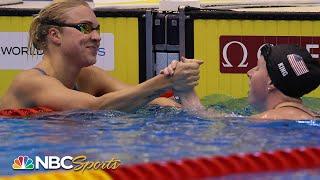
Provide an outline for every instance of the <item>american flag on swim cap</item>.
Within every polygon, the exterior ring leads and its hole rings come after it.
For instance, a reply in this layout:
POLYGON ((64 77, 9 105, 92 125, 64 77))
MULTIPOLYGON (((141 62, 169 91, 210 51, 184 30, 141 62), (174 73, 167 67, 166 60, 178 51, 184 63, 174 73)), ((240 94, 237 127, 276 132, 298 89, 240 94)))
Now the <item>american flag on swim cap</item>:
POLYGON ((304 62, 303 58, 301 56, 294 54, 290 54, 288 55, 287 56, 287 57, 291 67, 297 76, 300 76, 304 74, 309 72, 308 68, 307 68, 305 63, 304 62))

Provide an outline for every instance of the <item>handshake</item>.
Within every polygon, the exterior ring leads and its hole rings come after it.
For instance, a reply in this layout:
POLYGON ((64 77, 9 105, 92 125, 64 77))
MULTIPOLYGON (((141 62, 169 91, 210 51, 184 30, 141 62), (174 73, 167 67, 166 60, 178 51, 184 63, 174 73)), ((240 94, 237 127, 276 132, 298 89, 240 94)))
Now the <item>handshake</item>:
POLYGON ((175 92, 180 92, 189 91, 193 89, 194 87, 198 85, 198 81, 200 77, 199 75, 200 71, 199 68, 202 63, 203 65, 203 61, 195 59, 187 59, 183 57, 182 56, 181 61, 173 60, 168 66, 160 71, 161 72, 159 73, 164 75, 171 80, 172 84, 173 84, 173 88, 175 92))

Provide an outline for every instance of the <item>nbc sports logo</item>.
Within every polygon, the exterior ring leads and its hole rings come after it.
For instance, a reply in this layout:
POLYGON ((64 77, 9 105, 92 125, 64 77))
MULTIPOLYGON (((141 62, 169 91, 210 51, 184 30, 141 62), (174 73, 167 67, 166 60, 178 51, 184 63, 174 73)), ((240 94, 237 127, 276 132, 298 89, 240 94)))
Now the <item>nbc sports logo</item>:
POLYGON ((107 161, 87 161, 87 157, 83 155, 78 156, 74 157, 69 156, 65 156, 61 158, 57 156, 45 156, 42 158, 39 156, 35 156, 34 160, 28 157, 28 156, 21 155, 16 158, 15 158, 13 162, 12 167, 14 170, 39 170, 42 168, 41 167, 46 170, 53 170, 62 168, 66 170, 69 170, 73 168, 76 171, 80 171, 92 169, 116 169, 120 164, 120 160, 113 158, 111 160, 107 161))
POLYGON ((15 159, 14 160, 14 164, 13 162, 12 167, 13 169, 22 170, 30 170, 34 169, 34 167, 33 160, 27 156, 19 156, 15 159))
POLYGON ((39 170, 41 167, 45 169, 58 169, 62 167, 62 168, 67 169, 72 169, 73 167, 73 165, 67 165, 66 166, 65 161, 70 161, 71 163, 73 158, 70 156, 64 156, 64 157, 60 159, 60 157, 56 156, 46 156, 42 159, 41 157, 37 156, 36 155, 34 160, 27 156, 21 155, 16 158, 15 158, 13 162, 12 167, 15 170, 39 170))

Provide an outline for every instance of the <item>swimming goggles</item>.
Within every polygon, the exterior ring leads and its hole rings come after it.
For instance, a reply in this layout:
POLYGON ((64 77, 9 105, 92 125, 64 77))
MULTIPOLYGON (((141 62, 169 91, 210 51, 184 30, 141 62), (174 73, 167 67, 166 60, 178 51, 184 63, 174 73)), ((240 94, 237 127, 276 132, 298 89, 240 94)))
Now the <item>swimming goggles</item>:
POLYGON ((99 25, 95 27, 94 28, 91 24, 87 23, 71 24, 69 24, 61 22, 52 21, 48 21, 44 24, 51 25, 62 27, 71 27, 76 29, 80 31, 81 33, 86 34, 90 34, 91 32, 95 30, 100 34, 100 25, 99 25))

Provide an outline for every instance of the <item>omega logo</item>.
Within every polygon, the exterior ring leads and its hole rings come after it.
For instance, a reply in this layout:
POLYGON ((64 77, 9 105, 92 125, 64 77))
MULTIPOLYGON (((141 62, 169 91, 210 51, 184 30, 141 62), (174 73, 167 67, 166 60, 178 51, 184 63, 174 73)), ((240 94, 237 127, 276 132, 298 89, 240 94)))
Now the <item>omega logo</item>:
MULTIPOLYGON (((237 67, 244 68, 248 67, 248 63, 249 64, 247 60, 248 60, 248 51, 245 45, 242 43, 238 41, 232 41, 228 43, 223 47, 223 53, 222 51, 224 62, 222 62, 223 67, 229 68, 234 67, 232 63, 230 61, 228 57, 227 53, 229 46, 233 44, 237 44, 241 46, 243 52, 243 56, 241 61, 237 66, 237 67)), ((261 53, 261 48, 266 44, 262 44, 259 48, 257 52, 257 60, 260 57, 261 53)), ((272 43, 271 45, 273 45, 272 43)))

